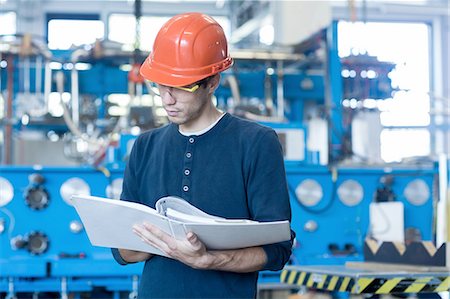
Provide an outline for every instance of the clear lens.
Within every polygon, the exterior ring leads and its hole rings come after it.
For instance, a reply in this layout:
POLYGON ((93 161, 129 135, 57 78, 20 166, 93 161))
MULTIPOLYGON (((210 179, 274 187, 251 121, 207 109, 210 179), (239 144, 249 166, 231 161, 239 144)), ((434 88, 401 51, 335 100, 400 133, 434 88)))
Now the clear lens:
POLYGON ((157 96, 161 96, 159 88, 157 84, 153 82, 149 81, 148 82, 149 84, 147 85, 150 90, 148 91, 149 93, 157 96))
POLYGON ((151 90, 150 92, 156 95, 161 97, 163 93, 164 94, 168 92, 172 95, 176 95, 187 92, 190 93, 195 93, 195 92, 200 86, 201 85, 197 84, 187 87, 172 87, 158 84, 153 82, 149 82, 149 87, 151 90))

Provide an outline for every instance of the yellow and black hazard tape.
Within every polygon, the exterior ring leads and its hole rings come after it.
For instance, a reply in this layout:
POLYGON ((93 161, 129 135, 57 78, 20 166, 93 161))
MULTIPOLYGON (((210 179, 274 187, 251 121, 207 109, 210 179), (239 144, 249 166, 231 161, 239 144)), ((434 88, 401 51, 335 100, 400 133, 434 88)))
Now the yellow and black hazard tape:
POLYGON ((409 277, 382 278, 376 277, 361 277, 343 276, 324 274, 292 270, 283 270, 280 277, 282 283, 285 283, 290 285, 305 286, 309 288, 333 292, 348 292, 354 294, 368 293, 373 294, 415 293, 428 292, 430 293, 445 292, 450 290, 450 276, 438 277, 419 277, 415 278, 409 277))

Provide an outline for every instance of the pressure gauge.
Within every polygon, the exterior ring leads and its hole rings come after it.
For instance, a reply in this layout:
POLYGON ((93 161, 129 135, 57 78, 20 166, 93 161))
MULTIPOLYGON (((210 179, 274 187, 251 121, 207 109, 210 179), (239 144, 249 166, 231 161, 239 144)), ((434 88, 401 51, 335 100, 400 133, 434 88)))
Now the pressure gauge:
POLYGON ((430 198, 430 190, 428 186, 423 179, 416 179, 408 183, 404 190, 404 195, 407 200, 412 204, 417 206, 422 205, 430 198))
POLYGON ((310 207, 318 204, 323 197, 323 191, 321 186, 316 180, 310 179, 305 179, 298 185, 295 191, 298 200, 302 205, 310 207))
POLYGON ((12 185, 6 178, 0 177, 0 191, 1 189, 0 196, 0 207, 5 206, 13 199, 14 195, 14 190, 12 185))
POLYGON ((349 179, 349 180, 344 181, 339 187, 337 191, 338 196, 341 202, 345 205, 351 207, 351 206, 355 206, 359 204, 363 198, 364 194, 363 188, 360 183, 354 180, 349 179))
POLYGON ((60 194, 62 198, 68 205, 72 205, 71 199, 72 195, 90 195, 91 191, 89 186, 83 179, 76 177, 72 177, 64 182, 61 186, 60 190, 60 194))

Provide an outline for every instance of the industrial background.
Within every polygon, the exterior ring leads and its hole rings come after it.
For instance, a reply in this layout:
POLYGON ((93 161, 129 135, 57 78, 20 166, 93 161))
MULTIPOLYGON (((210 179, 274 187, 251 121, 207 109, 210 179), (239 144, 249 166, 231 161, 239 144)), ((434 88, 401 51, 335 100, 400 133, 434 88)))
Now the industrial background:
POLYGON ((150 50, 157 31, 173 15, 191 10, 212 15, 223 27, 229 40, 234 66, 224 73, 214 101, 221 110, 274 127, 283 146, 292 210, 292 226, 297 234, 294 250, 288 266, 281 272, 260 272, 259 298, 361 298, 374 297, 448 298, 450 286, 450 249, 446 246, 449 239, 449 180, 450 128, 449 50, 450 30, 448 0, 373 1, 165 0, 0 0, 0 298, 135 298, 142 264, 118 266, 107 248, 92 247, 70 199, 73 194, 86 194, 117 199, 121 193, 123 171, 134 139, 142 132, 168 123, 161 100, 135 72, 150 50), (393 241, 400 242, 404 247, 393 246, 393 241))

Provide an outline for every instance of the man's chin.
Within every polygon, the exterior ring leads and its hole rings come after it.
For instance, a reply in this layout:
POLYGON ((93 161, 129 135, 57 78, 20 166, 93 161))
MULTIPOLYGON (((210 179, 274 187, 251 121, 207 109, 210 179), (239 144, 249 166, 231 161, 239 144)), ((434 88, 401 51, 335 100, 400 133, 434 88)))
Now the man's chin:
POLYGON ((169 121, 172 123, 177 124, 179 125, 184 123, 184 122, 181 118, 172 116, 168 116, 169 121))

